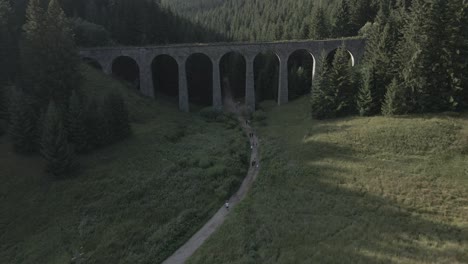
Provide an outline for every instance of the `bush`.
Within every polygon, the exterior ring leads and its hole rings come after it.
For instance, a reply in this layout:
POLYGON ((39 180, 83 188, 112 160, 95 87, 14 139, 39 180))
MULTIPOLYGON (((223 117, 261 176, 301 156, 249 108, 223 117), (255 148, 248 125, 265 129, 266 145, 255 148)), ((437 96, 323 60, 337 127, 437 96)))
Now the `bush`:
POLYGON ((169 142, 175 143, 182 139, 186 134, 186 126, 184 125, 178 125, 174 130, 174 132, 171 132, 171 133, 164 136, 169 142))
POLYGON ((75 40, 77 45, 80 46, 86 47, 105 46, 109 45, 111 41, 110 34, 103 26, 95 24, 80 18, 77 18, 72 21, 73 26, 73 30, 75 34, 75 40))
POLYGON ((206 121, 210 122, 214 122, 218 121, 218 118, 223 115, 222 112, 218 111, 211 107, 206 107, 208 108, 203 108, 199 113, 201 117, 203 117, 206 121))

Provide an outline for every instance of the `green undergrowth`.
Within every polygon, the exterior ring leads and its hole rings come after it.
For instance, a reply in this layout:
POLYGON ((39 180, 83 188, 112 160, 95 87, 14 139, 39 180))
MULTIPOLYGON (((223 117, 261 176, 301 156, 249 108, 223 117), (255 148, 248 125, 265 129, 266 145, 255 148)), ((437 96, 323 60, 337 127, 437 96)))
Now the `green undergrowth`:
POLYGON ((41 158, 19 156, 13 153, 7 137, 0 137, 0 207, 0 263, 71 263, 72 258, 78 256, 77 263, 160 263, 171 254, 204 224, 239 186, 247 171, 249 151, 247 141, 241 129, 231 117, 222 115, 214 120, 199 115, 179 112, 176 105, 162 103, 143 97, 121 84, 88 67, 83 67, 84 77, 83 89, 88 97, 99 98, 112 91, 118 91, 123 94, 131 115, 133 134, 129 139, 78 158, 82 168, 78 176, 62 181, 53 181, 43 173, 44 164, 41 158))
POLYGON ((262 166, 259 176, 247 198, 232 213, 225 223, 187 263, 376 263, 468 263, 468 118, 466 114, 458 116, 447 114, 395 117, 374 117, 366 118, 354 117, 329 121, 310 120, 308 102, 305 98, 280 108, 264 105, 267 118, 261 122, 256 122, 261 141, 262 166))

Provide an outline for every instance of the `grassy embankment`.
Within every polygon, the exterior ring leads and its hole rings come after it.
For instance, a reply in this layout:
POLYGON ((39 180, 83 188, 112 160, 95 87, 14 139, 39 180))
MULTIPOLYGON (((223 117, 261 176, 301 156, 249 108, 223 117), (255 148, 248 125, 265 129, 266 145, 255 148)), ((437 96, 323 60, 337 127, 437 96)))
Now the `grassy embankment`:
POLYGON ((134 135, 126 141, 96 151, 88 155, 79 157, 82 168, 80 175, 69 180, 53 181, 43 173, 44 163, 40 157, 25 157, 14 154, 6 136, 0 138, 0 263, 70 263, 70 259, 77 253, 84 253, 85 263, 156 263, 163 260, 184 242, 222 205, 225 198, 238 187, 248 168, 247 159, 249 152, 247 141, 235 120, 224 117, 222 122, 210 122, 198 115, 181 113, 175 105, 165 105, 140 96, 123 85, 87 67, 84 70, 85 81, 83 87, 89 97, 101 97, 113 90, 119 90, 125 97, 131 116, 134 135))
POLYGON ((222 227, 191 259, 189 263, 217 264, 222 263, 453 263, 468 263, 468 116, 451 117, 443 114, 393 118, 383 117, 360 118, 354 117, 330 121, 312 121, 307 114, 309 110, 307 99, 302 99, 283 107, 267 109, 266 125, 256 124, 262 141, 262 168, 258 179, 246 200, 237 208, 222 227))

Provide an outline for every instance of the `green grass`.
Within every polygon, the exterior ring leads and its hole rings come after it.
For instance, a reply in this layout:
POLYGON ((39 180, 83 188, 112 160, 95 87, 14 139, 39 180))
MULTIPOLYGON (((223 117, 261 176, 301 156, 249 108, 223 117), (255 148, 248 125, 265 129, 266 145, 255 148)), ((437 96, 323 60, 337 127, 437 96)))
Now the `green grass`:
POLYGON ((430 115, 394 118, 382 117, 363 118, 355 117, 330 121, 313 121, 307 115, 309 108, 306 98, 282 107, 266 107, 266 120, 257 124, 262 146, 262 166, 260 174, 252 190, 242 204, 236 208, 224 224, 190 260, 189 264, 248 263, 468 263, 468 116, 430 115))
POLYGON ((198 115, 178 112, 176 105, 158 103, 141 96, 101 73, 85 67, 83 87, 89 97, 101 97, 113 90, 123 93, 130 109, 134 135, 127 140, 78 158, 82 168, 79 176, 63 181, 53 181, 43 173, 44 163, 40 157, 24 157, 14 154, 6 137, 0 137, 0 243, 0 263, 70 263, 70 259, 77 253, 83 253, 84 263, 159 263, 171 254, 207 221, 223 203, 225 198, 239 186, 248 168, 248 150, 247 140, 235 121, 225 117, 219 122, 209 122, 198 115))

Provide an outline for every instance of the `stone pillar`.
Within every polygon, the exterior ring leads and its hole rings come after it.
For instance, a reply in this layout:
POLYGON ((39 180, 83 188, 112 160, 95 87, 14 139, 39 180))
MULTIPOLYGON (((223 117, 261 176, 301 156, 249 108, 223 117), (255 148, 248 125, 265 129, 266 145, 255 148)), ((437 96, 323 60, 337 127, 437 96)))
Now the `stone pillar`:
POLYGON ((140 61, 139 66, 140 90, 142 94, 153 98, 155 97, 154 90, 152 74, 151 63, 145 60, 141 62, 140 61))
POLYGON ((101 65, 104 73, 108 75, 112 75, 112 60, 108 61, 99 61, 99 62, 101 65))
POLYGON ((253 113, 255 110, 256 99, 255 96, 255 89, 254 84, 255 86, 254 71, 254 61, 255 57, 254 56, 250 57, 249 56, 245 56, 246 66, 246 84, 245 86, 246 90, 245 95, 246 93, 245 103, 246 107, 248 107, 253 113))
POLYGON ((223 104, 222 101, 222 93, 220 79, 220 66, 219 68, 220 59, 218 58, 211 58, 213 66, 213 74, 212 72, 213 81, 212 85, 213 89, 212 92, 213 108, 218 111, 222 111, 223 104))
POLYGON ((288 96, 289 92, 288 85, 288 56, 286 55, 283 55, 279 56, 279 82, 278 101, 278 105, 282 105, 288 103, 288 96))
POLYGON ((179 83, 179 108, 180 110, 185 112, 189 112, 189 98, 187 84, 186 72, 186 68, 185 64, 186 62, 186 58, 179 58, 177 61, 178 65, 179 83))

